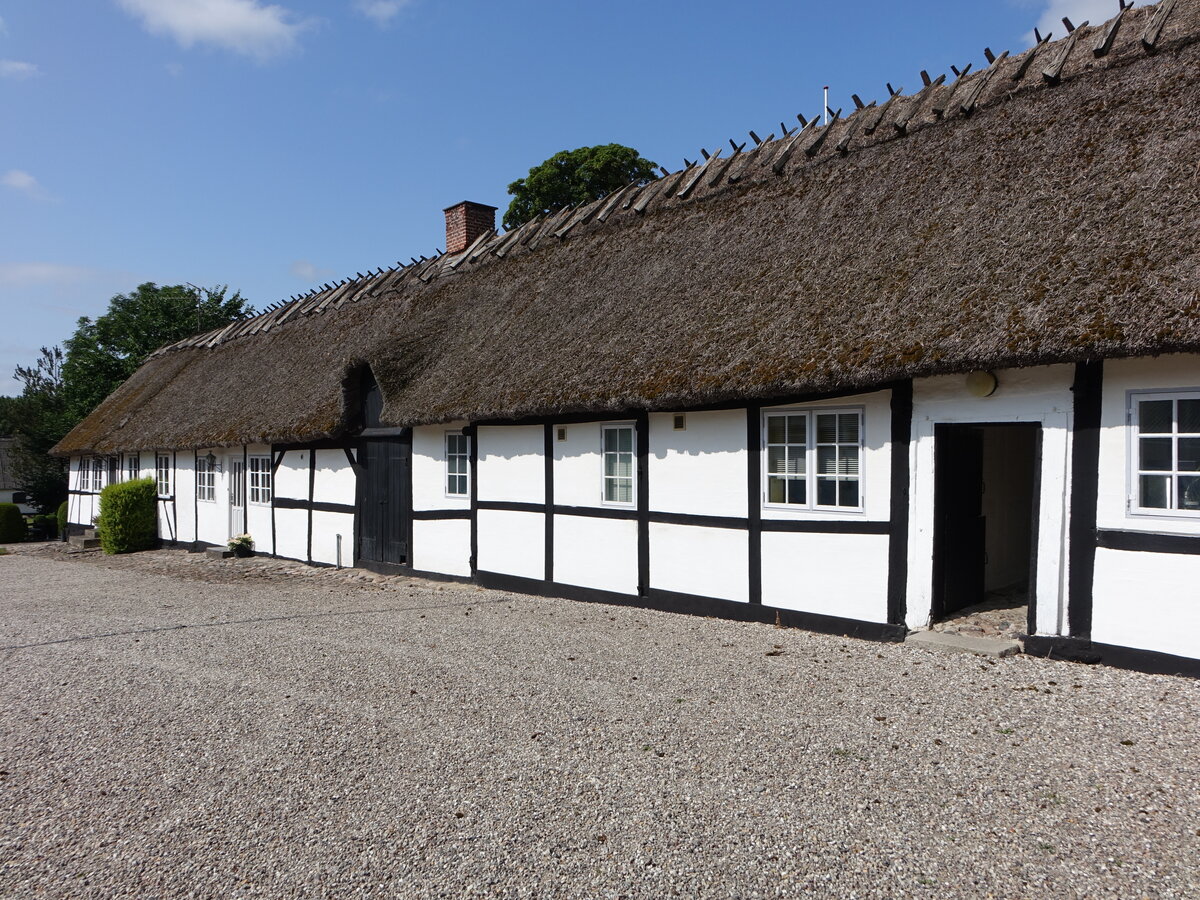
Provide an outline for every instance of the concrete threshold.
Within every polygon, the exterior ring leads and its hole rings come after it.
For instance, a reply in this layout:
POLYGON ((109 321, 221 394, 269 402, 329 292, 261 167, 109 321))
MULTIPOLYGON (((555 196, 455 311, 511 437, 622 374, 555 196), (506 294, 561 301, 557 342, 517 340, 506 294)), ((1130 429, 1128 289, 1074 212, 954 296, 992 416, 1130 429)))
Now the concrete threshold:
POLYGON ((1022 647, 1019 642, 994 638, 974 637, 961 634, 930 631, 917 631, 909 634, 906 638, 906 643, 949 652, 973 653, 979 655, 1002 658, 1022 652, 1022 647))

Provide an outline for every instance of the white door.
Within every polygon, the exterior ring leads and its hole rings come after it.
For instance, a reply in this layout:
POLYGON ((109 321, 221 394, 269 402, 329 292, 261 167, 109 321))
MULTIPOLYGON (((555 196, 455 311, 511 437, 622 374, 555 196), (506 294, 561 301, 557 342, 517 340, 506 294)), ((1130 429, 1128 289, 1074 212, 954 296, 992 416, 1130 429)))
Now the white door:
POLYGON ((228 487, 230 520, 229 525, 229 537, 241 534, 245 531, 245 515, 246 487, 245 464, 244 458, 240 455, 236 457, 230 456, 228 464, 228 487))

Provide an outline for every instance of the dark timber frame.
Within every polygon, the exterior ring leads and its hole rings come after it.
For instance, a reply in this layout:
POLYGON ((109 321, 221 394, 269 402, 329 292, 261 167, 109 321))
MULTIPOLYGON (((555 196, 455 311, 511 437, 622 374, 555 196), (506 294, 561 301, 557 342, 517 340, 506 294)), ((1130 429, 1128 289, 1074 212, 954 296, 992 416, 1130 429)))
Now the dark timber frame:
POLYGON ((1093 586, 1097 537, 1097 515, 1099 464, 1099 446, 1103 381, 1103 361, 1077 363, 1072 387, 1073 397, 1069 537, 1068 630, 1071 637, 1086 638, 1091 635, 1093 586))

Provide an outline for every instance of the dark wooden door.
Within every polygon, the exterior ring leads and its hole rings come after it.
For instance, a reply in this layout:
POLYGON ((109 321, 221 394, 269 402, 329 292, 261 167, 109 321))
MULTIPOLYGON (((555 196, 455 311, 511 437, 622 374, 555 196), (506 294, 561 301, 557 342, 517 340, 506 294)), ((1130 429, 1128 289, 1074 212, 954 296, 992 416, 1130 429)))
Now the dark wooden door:
POLYGON ((933 617, 943 618, 984 599, 986 552, 986 524, 982 511, 983 481, 983 431, 977 426, 947 425, 937 427, 935 438, 935 504, 933 617))
POLYGON ((407 564, 411 524, 411 431, 404 436, 365 440, 360 455, 361 471, 358 484, 359 535, 358 559, 396 565, 407 564))

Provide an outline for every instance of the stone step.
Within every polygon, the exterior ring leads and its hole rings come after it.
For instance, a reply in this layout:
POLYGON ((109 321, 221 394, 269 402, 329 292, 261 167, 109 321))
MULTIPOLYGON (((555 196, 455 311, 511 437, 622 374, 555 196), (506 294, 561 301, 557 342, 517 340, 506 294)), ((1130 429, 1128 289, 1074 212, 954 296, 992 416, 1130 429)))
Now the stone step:
POLYGON ((98 538, 94 537, 94 530, 93 536, 89 537, 85 535, 74 535, 69 538, 69 543, 72 548, 86 550, 96 549, 101 546, 101 542, 98 538))
POLYGON ((223 546, 205 547, 205 553, 207 557, 217 559, 233 558, 234 552, 223 546))
POLYGON ((909 634, 906 638, 907 643, 948 652, 962 652, 1000 658, 1006 657, 1022 652, 1022 645, 1016 641, 970 636, 962 634, 930 631, 917 631, 909 634))
POLYGON ((92 527, 84 529, 82 533, 82 537, 86 539, 93 539, 97 538, 96 528, 92 527))

